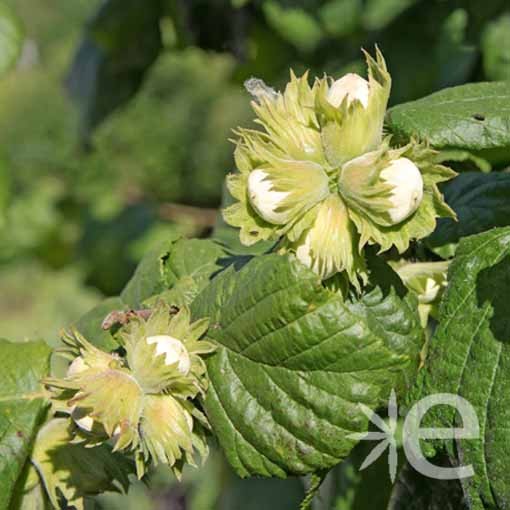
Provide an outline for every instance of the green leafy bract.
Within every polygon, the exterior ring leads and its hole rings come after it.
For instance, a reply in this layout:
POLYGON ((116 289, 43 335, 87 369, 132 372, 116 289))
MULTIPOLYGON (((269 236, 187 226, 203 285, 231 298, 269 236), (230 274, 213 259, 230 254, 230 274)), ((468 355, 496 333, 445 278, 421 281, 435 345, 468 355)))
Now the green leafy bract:
MULTIPOLYGON (((423 198, 419 207, 416 212, 403 221, 395 225, 384 226, 375 223, 362 208, 351 207, 348 212, 360 235, 359 244, 361 248, 366 244, 378 244, 382 252, 388 250, 394 245, 400 254, 407 250, 412 240, 423 238, 434 231, 438 217, 455 218, 455 214, 445 202, 443 197, 438 188, 438 184, 450 179, 456 175, 454 171, 449 168, 434 162, 434 151, 423 145, 412 143, 407 146, 391 151, 401 157, 408 157, 420 170, 424 185, 423 198)), ((370 189, 375 189, 375 184, 368 188, 366 201, 374 207, 379 201, 378 197, 369 197, 370 189)), ((381 153, 384 154, 385 148, 381 147, 381 153)))

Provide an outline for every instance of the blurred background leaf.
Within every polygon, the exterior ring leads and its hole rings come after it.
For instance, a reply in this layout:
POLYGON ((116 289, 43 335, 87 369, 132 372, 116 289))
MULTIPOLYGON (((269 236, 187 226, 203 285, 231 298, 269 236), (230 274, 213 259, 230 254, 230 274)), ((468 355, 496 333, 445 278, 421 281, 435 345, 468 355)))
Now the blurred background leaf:
POLYGON ((139 89, 145 73, 157 57, 162 47, 162 39, 159 21, 162 15, 162 1, 158 0, 142 3, 138 0, 111 0, 101 3, 96 15, 87 23, 85 35, 77 52, 67 80, 67 87, 80 109, 80 132, 85 144, 88 140, 92 129, 106 116, 129 99, 139 89))
POLYGON ((482 35, 481 46, 483 54, 483 61, 484 71, 488 79, 493 80, 510 80, 510 12, 499 17, 492 22, 488 23, 482 35))
POLYGON ((0 74, 1 74, 8 70, 16 61, 19 55, 23 38, 21 25, 18 19, 10 8, 2 2, 0 2, 0 74))

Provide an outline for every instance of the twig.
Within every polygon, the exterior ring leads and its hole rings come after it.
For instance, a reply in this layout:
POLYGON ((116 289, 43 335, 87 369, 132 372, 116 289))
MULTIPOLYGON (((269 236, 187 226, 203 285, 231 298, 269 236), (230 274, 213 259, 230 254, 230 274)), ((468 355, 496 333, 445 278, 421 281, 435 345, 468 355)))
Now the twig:
MULTIPOLYGON (((103 330, 107 330, 111 329, 115 325, 121 325, 121 326, 126 324, 135 318, 140 318, 144 320, 148 320, 152 313, 152 309, 142 309, 140 310, 131 310, 125 311, 119 310, 115 310, 111 312, 106 316, 101 325, 103 330)), ((175 306, 171 306, 169 312, 170 314, 174 314, 178 312, 179 308, 175 306)))

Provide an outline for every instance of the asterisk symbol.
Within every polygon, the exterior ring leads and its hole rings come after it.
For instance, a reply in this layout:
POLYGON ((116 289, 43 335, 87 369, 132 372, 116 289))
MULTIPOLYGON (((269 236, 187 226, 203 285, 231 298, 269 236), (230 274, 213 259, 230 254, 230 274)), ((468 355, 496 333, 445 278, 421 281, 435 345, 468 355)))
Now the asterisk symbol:
POLYGON ((371 409, 362 403, 357 403, 361 410, 373 424, 377 426, 382 432, 372 431, 361 433, 355 433, 348 435, 349 438, 357 440, 364 440, 381 441, 373 449, 363 462, 359 469, 362 470, 366 468, 376 461, 388 447, 389 453, 388 461, 391 481, 394 482, 396 478, 397 468, 398 462, 396 436, 398 413, 398 409, 395 391, 392 389, 388 403, 388 421, 385 421, 371 409))

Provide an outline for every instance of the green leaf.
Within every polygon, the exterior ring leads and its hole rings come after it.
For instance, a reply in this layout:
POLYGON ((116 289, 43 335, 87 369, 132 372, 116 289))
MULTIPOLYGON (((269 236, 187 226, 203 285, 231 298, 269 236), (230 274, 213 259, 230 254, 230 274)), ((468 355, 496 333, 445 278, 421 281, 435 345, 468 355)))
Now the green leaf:
POLYGON ((74 326, 86 339, 98 347, 107 351, 114 350, 120 346, 115 337, 115 329, 105 331, 101 325, 110 312, 119 311, 136 310, 153 306, 160 299, 172 305, 181 306, 190 304, 197 295, 209 282, 213 276, 231 264, 239 265, 245 262, 246 258, 228 256, 223 248, 217 243, 211 240, 202 240, 170 239, 162 243, 147 253, 141 261, 132 277, 125 287, 120 296, 108 298, 81 317, 74 326))
POLYGON ((197 284, 199 288, 203 288, 209 281, 213 275, 223 268, 220 258, 226 258, 226 254, 222 247, 213 241, 207 240, 192 239, 190 240, 180 240, 175 243, 164 262, 163 271, 164 279, 167 287, 171 287, 177 283, 182 277, 191 277, 197 284))
POLYGON ((439 219, 437 227, 433 234, 427 239, 427 244, 434 249, 452 243, 456 243, 463 237, 483 232, 491 228, 510 225, 510 174, 506 173, 498 173, 482 174, 478 172, 467 172, 461 174, 451 181, 441 186, 441 190, 444 194, 446 202, 457 213, 458 221, 450 219, 439 219))
POLYGON ((0 75, 7 71, 16 61, 20 53, 23 39, 23 35, 20 23, 11 10, 3 1, 0 5, 0 75))
POLYGON ((210 317, 209 337, 218 344, 218 351, 207 360, 210 384, 205 403, 209 420, 231 464, 240 476, 258 475, 284 477, 288 474, 305 474, 335 465, 347 455, 356 441, 347 437, 349 433, 367 430, 367 419, 357 404, 362 403, 374 409, 385 402, 391 388, 404 389, 414 378, 423 333, 419 325, 415 309, 397 296, 394 288, 385 293, 379 288, 375 288, 358 301, 344 301, 341 296, 322 287, 317 276, 294 259, 273 254, 254 258, 238 272, 230 268, 214 279, 194 301, 192 309, 196 317, 210 317))
POLYGON ((183 239, 175 241, 167 241, 151 251, 142 259, 133 276, 121 294, 121 299, 132 308, 139 308, 143 305, 153 304, 154 300, 160 298, 178 306, 189 304, 208 282, 212 276, 233 261, 228 258, 223 248, 213 240, 183 239))
POLYGON ((495 82, 493 83, 474 83, 445 89, 418 100, 393 107, 389 110, 386 120, 387 127, 400 141, 415 137, 428 142, 436 149, 459 149, 479 152, 492 162, 510 162, 510 125, 508 121, 508 106, 510 99, 510 82, 495 82))
POLYGON ((188 304, 195 296, 209 281, 212 276, 224 267, 222 260, 228 265, 228 258, 223 248, 212 240, 184 239, 166 241, 151 251, 143 258, 132 277, 121 294, 121 299, 131 307, 139 309, 147 300, 177 287, 176 292, 170 294, 186 301, 171 303, 176 305, 188 304))
POLYGON ((2 362, 2 370, 0 378, 0 509, 5 510, 9 505, 15 485, 23 469, 26 460, 30 452, 30 448, 46 406, 46 400, 40 380, 48 374, 50 349, 44 342, 11 343, 6 340, 0 340, 0 358, 2 362))
POLYGON ((119 343, 117 342, 109 331, 102 328, 102 324, 104 320, 110 312, 120 310, 126 310, 128 307, 120 297, 112 297, 104 300, 99 304, 81 317, 73 326, 90 342, 99 348, 109 352, 119 347, 119 343))
POLYGON ((133 471, 133 465, 127 458, 118 453, 112 453, 111 448, 106 444, 89 448, 82 444, 73 444, 68 419, 64 418, 54 418, 45 424, 40 430, 37 436, 31 458, 32 463, 36 469, 40 479, 54 507, 72 508, 83 509, 85 497, 108 491, 127 490, 129 483, 128 474, 133 471))
MULTIPOLYGON (((510 419, 510 301, 505 298, 510 284, 510 228, 500 228, 463 239, 459 245, 456 256, 450 267, 448 288, 442 302, 439 325, 430 344, 430 353, 426 363, 427 369, 423 376, 421 396, 437 393, 449 393, 461 395, 474 406, 480 425, 480 439, 457 439, 456 443, 446 442, 450 455, 458 455, 464 465, 472 464, 476 475, 465 482, 465 490, 470 496, 473 509, 484 508, 483 502, 491 508, 507 508, 510 504, 510 486, 507 481, 510 470, 510 439, 508 433, 508 424, 510 419)), ((431 409, 423 421, 423 427, 451 427, 457 424, 455 409, 445 406, 439 406, 431 409)))
POLYGON ((123 302, 128 303, 131 307, 136 308, 140 307, 145 300, 152 296, 161 292, 166 289, 164 282, 163 271, 163 265, 168 256, 175 240, 171 239, 162 243, 146 253, 136 269, 135 272, 123 290, 120 296, 123 302))

